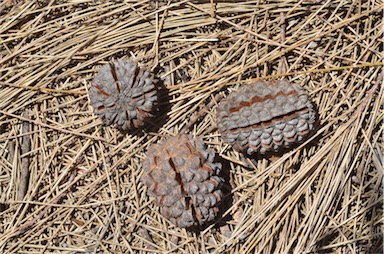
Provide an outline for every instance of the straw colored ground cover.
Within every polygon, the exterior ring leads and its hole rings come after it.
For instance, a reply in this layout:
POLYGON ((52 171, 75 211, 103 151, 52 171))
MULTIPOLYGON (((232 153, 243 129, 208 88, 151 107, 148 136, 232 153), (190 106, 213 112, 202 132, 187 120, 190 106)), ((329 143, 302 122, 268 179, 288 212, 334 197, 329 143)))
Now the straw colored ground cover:
POLYGON ((17 1, 6 0, 0 9, 0 252, 5 253, 326 253, 381 253, 383 241, 383 105, 382 58, 383 38, 382 1, 185 1, 176 2, 136 1, 17 1), (279 78, 283 76, 303 86, 310 93, 319 113, 319 126, 312 138, 305 143, 279 155, 249 158, 235 152, 222 141, 216 129, 216 99, 257 78, 279 78), (140 181, 142 160, 149 145, 179 132, 191 124, 190 133, 201 136, 217 153, 217 160, 223 164, 226 184, 223 212, 214 224, 190 231, 179 229, 162 217, 140 181), (161 113, 147 130, 124 133, 104 124, 93 114, 87 95, 90 80, 101 65, 117 57, 133 57, 152 68, 163 84, 161 113), (195 113, 200 112, 202 118, 195 122, 195 113))

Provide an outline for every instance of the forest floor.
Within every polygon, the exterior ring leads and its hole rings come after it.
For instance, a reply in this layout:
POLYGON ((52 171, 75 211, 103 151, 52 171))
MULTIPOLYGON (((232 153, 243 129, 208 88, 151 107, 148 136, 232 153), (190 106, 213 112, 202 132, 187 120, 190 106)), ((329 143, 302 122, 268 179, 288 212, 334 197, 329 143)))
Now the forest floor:
POLYGON ((0 8, 0 253, 290 253, 381 253, 383 245, 383 119, 384 87, 382 78, 383 68, 383 0, 326 1, 215 1, 92 1, 88 0, 54 1, 26 1, 6 0, 0 8), (220 138, 215 117, 218 98, 258 79, 278 79, 285 78, 307 90, 318 113, 318 127, 307 141, 275 155, 247 157, 235 151, 220 138), (141 181, 143 159, 149 146, 177 133, 187 126, 191 136, 200 136, 217 154, 217 160, 223 164, 223 176, 226 182, 222 211, 213 223, 194 230, 180 229, 163 217, 141 181), (152 70, 161 84, 160 113, 144 130, 121 132, 113 126, 107 126, 94 114, 88 96, 90 82, 101 65, 118 58, 135 59, 152 70), (201 112, 201 119, 194 119, 194 112, 201 112))

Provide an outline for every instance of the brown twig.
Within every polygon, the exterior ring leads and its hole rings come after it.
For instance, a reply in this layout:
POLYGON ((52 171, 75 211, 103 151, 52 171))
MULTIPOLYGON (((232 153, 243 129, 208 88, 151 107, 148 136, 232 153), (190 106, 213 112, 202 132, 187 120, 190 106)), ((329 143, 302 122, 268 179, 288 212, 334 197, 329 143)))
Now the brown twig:
MULTIPOLYGON (((285 16, 283 12, 281 12, 280 15, 280 44, 284 44, 286 37, 286 23, 285 16)), ((280 49, 281 53, 280 62, 279 60, 278 74, 282 74, 287 72, 287 63, 286 59, 285 54, 283 51, 283 47, 281 48, 280 49)))
POLYGON ((50 206, 51 204, 53 205, 59 203, 59 201, 66 195, 63 193, 57 197, 49 202, 49 205, 46 206, 40 213, 31 220, 24 224, 19 227, 17 231, 17 235, 21 234, 32 228, 33 226, 45 216, 50 208, 53 208, 50 206))
MULTIPOLYGON (((20 182, 17 197, 18 200, 23 200, 28 188, 30 171, 29 172, 30 159, 27 153, 29 153, 31 149, 31 143, 30 136, 26 133, 30 132, 30 123, 26 121, 23 121, 22 126, 22 130, 23 138, 22 136, 21 155, 22 156, 21 163, 20 182)), ((26 110, 22 116, 27 117, 27 111, 26 110)))
POLYGON ((210 102, 197 112, 194 113, 190 118, 189 122, 181 129, 180 134, 183 134, 187 132, 197 121, 208 113, 210 108, 212 108, 216 103, 220 102, 223 97, 221 94, 216 94, 212 100, 210 102))
MULTIPOLYGON (((24 224, 19 227, 16 233, 16 235, 22 234, 33 227, 34 225, 46 215, 49 209, 53 207, 52 205, 59 204, 62 200, 67 194, 67 192, 64 192, 59 195, 51 200, 50 201, 42 211, 41 210, 37 216, 36 216, 31 220, 24 224)), ((75 175, 73 172, 68 179, 68 184, 70 184, 74 181, 75 175)))
POLYGON ((9 140, 8 143, 8 159, 11 165, 13 164, 15 153, 15 142, 13 140, 9 140))

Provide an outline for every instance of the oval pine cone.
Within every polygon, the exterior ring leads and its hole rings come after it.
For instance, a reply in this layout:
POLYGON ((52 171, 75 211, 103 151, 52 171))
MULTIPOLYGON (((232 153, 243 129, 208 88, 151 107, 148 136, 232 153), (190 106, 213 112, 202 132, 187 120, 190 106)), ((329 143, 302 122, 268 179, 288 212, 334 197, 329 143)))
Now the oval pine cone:
POLYGON ((179 227, 183 228, 201 224, 214 219, 218 211, 218 204, 222 197, 221 187, 223 182, 222 178, 218 176, 221 170, 221 163, 213 163, 215 152, 210 149, 206 149, 204 142, 201 138, 196 138, 192 139, 186 135, 180 135, 178 136, 169 138, 161 144, 155 144, 150 147, 147 153, 147 157, 143 163, 144 173, 142 179, 144 183, 148 188, 149 195, 155 198, 157 204, 161 209, 161 214, 179 227))
POLYGON ((92 81, 89 91, 89 96, 95 113, 99 116, 108 124, 114 124, 121 129, 126 130, 144 126, 144 120, 153 116, 153 112, 156 110, 157 100, 157 91, 153 81, 153 74, 146 70, 138 67, 137 62, 133 60, 125 60, 119 59, 103 66, 102 66, 98 73, 92 81))
POLYGON ((274 81, 259 81, 250 85, 241 86, 237 91, 230 94, 219 104, 217 111, 217 118, 218 130, 222 133, 222 137, 224 141, 232 145, 236 151, 244 152, 251 154, 258 152, 262 154, 271 151, 276 151, 282 147, 286 147, 295 142, 300 142, 313 130, 316 114, 312 105, 306 92, 298 86, 290 83, 286 80, 278 80, 274 81))

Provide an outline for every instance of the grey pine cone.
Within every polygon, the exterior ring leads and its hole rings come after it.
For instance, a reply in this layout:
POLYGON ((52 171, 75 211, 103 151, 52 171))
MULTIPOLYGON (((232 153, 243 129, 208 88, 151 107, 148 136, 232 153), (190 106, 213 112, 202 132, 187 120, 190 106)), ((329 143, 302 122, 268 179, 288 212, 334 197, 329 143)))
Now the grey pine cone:
POLYGON ((220 103, 217 110, 217 121, 218 129, 221 133, 224 141, 232 145, 236 151, 252 154, 257 152, 262 154, 271 151, 277 151, 282 147, 286 147, 293 143, 302 141, 313 130, 316 114, 312 104, 307 93, 298 86, 290 83, 286 80, 276 80, 274 81, 258 81, 250 85, 241 86, 237 91, 230 94, 224 99, 220 103))
POLYGON ((160 206, 161 214, 179 227, 183 228, 201 224, 214 219, 218 211, 218 204, 222 198, 222 193, 220 189, 222 185, 223 179, 218 176, 221 170, 221 163, 213 163, 214 151, 206 148, 202 138, 196 138, 192 139, 186 135, 180 135, 178 136, 169 138, 161 144, 154 144, 148 149, 147 156, 143 163, 143 168, 144 172, 142 180, 148 188, 149 196, 154 197, 158 206, 160 206))
POLYGON ((138 67, 137 62, 133 60, 125 60, 119 59, 101 67, 99 71, 92 81, 89 91, 89 96, 95 113, 100 117, 108 124, 115 124, 118 128, 126 130, 144 126, 144 120, 153 116, 154 111, 157 109, 157 91, 153 81, 153 75, 147 70, 138 67))

